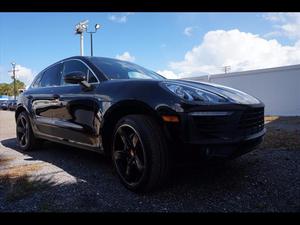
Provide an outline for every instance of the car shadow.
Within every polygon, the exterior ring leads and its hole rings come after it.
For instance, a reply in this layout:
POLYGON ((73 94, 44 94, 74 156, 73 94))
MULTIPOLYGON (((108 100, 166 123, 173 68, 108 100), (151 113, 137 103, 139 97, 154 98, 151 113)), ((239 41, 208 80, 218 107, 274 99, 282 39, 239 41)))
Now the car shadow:
MULTIPOLYGON (((25 159, 32 162, 37 160, 53 164, 73 176, 81 180, 84 180, 91 184, 95 183, 95 179, 99 178, 103 178, 103 176, 110 177, 109 181, 113 179, 117 180, 116 174, 113 171, 111 161, 102 155, 98 153, 83 150, 67 146, 46 141, 42 145, 40 150, 25 152, 22 151, 18 148, 15 137, 1 141, 2 145, 29 156, 31 157, 25 159)), ((223 181, 229 177, 234 177, 236 182, 231 182, 230 186, 233 188, 237 188, 241 180, 247 172, 246 170, 251 170, 251 164, 244 164, 237 159, 232 161, 222 163, 212 162, 208 162, 199 160, 199 164, 186 165, 181 165, 174 168, 168 183, 161 191, 167 191, 177 186, 183 185, 189 188, 202 188, 205 186, 209 188, 217 183, 222 186, 223 181)), ((228 185, 228 181, 224 183, 228 185)))

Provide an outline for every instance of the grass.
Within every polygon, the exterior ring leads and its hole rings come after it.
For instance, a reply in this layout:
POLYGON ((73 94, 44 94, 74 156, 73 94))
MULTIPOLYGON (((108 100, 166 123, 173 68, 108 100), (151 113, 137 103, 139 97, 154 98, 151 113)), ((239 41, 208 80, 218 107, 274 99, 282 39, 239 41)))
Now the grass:
MULTIPOLYGON (((31 163, 33 164, 19 165, 8 167, 1 169, 0 174, 0 187, 4 190, 4 194, 5 200, 10 202, 19 200, 23 198, 32 194, 37 191, 40 191, 53 185, 53 183, 49 180, 44 179, 40 178, 33 178, 30 174, 41 169, 43 165, 40 163, 31 163)), ((0 165, 6 164, 13 159, 11 158, 5 158, 1 157, 0 160, 0 165)))
POLYGON ((280 124, 286 124, 295 126, 299 126, 300 124, 300 116, 267 116, 269 115, 265 116, 265 122, 267 123, 272 122, 276 124, 282 123, 280 124))
POLYGON ((265 123, 267 123, 278 120, 279 118, 279 116, 265 116, 265 123))
POLYGON ((43 179, 33 179, 29 176, 27 175, 23 175, 23 176, 16 178, 12 179, 7 177, 3 179, 7 180, 6 181, 6 184, 8 187, 6 191, 5 196, 6 201, 10 202, 19 200, 24 198, 38 191, 41 191, 48 188, 54 184, 49 180, 43 179))
POLYGON ((23 177, 21 176, 27 175, 30 173, 40 170, 43 166, 42 163, 31 163, 33 164, 18 165, 10 167, 5 168, 0 171, 0 180, 2 176, 3 177, 8 177, 13 179, 14 178, 23 177))
POLYGON ((15 159, 17 158, 15 157, 0 157, 0 165, 2 165, 6 164, 15 159))

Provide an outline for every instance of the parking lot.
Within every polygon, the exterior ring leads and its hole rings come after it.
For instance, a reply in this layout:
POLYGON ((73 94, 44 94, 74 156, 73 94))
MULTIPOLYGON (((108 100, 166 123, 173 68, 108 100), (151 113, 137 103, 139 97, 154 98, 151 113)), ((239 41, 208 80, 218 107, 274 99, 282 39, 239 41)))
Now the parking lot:
POLYGON ((24 153, 16 147, 14 112, 0 110, 0 212, 54 211, 84 211, 115 212, 140 211, 163 212, 300 212, 300 118, 283 119, 270 117, 267 121, 268 134, 261 148, 232 161, 222 164, 203 163, 197 166, 183 166, 175 168, 169 182, 164 188, 149 194, 136 194, 129 191, 122 186, 113 171, 110 162, 102 156, 95 153, 47 142, 38 150, 24 153))

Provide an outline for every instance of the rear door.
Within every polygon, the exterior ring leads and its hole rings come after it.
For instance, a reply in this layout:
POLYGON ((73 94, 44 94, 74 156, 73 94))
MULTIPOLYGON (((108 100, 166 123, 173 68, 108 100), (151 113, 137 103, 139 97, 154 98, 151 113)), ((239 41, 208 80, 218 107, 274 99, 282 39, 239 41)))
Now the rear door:
POLYGON ((58 63, 51 66, 39 74, 32 86, 29 90, 25 92, 25 95, 28 100, 29 107, 28 108, 32 110, 31 114, 33 115, 33 123, 35 131, 40 134, 54 136, 53 130, 52 113, 58 106, 57 96, 54 88, 60 85, 62 64, 58 63))
POLYGON ((90 90, 85 90, 80 84, 68 84, 64 82, 63 76, 71 72, 80 71, 87 75, 87 79, 89 83, 92 83, 97 86, 98 80, 90 69, 83 61, 76 59, 72 59, 64 61, 63 66, 61 82, 61 86, 55 89, 58 96, 59 106, 52 111, 52 115, 55 135, 62 139, 70 142, 97 148, 99 144, 99 138, 97 135, 97 128, 94 122, 96 114, 96 101, 94 91, 94 89, 90 90))

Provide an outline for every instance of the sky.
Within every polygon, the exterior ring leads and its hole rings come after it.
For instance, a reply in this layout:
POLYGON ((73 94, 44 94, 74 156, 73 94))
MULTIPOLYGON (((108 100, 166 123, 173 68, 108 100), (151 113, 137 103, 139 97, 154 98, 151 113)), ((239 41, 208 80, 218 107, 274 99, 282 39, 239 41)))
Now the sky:
MULTIPOLYGON (((93 30, 95 24, 99 23, 101 27, 93 37, 94 49, 94 55, 121 59, 131 61, 161 74, 169 78, 178 78, 220 73, 224 73, 224 66, 230 66, 230 72, 297 64, 300 64, 300 13, 127 13, 0 13, 0 82, 12 82, 9 71, 11 68, 11 62, 16 62, 17 77, 28 85, 36 74, 49 65, 64 58, 80 54, 79 36, 75 34, 75 25, 82 20, 89 20, 89 29, 93 30)), ((84 37, 84 55, 90 55, 90 36, 85 32, 84 37)))

